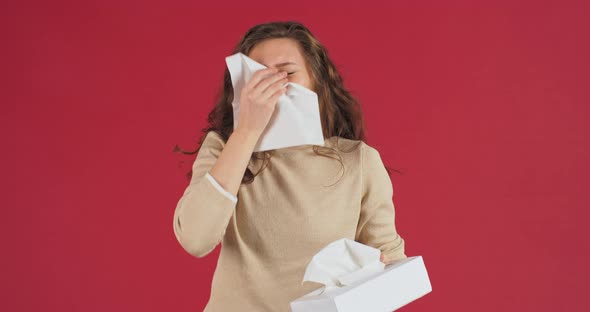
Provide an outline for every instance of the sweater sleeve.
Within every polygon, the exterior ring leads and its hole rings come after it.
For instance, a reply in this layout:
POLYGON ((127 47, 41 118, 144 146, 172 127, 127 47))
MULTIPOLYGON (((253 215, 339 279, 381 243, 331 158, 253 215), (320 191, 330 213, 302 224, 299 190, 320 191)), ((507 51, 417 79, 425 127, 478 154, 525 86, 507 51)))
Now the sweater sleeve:
POLYGON ((237 197, 226 190, 221 186, 209 172, 206 173, 206 178, 211 182, 216 189, 235 203, 237 203, 237 197))
POLYGON ((362 192, 361 201, 361 211, 356 233, 356 240, 361 243, 380 249, 383 255, 387 258, 393 260, 408 258, 405 254, 405 241, 397 232, 395 224, 395 207, 392 199, 393 195, 393 186, 379 153, 376 149, 363 142, 362 146, 361 157, 362 174, 361 187, 362 192))
POLYGON ((210 253, 221 241, 224 235, 230 219, 235 209, 238 199, 221 187, 209 173, 223 149, 225 143, 220 135, 213 131, 209 131, 206 136, 192 166, 193 171, 191 180, 178 202, 175 209, 173 219, 173 229, 177 240, 188 253, 196 257, 203 257, 210 253))

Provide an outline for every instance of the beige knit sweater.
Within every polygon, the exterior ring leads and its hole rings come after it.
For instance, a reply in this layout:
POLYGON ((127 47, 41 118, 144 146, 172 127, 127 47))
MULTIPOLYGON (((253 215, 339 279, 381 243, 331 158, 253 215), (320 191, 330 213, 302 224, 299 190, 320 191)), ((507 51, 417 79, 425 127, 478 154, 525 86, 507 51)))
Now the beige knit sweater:
MULTIPOLYGON (((364 142, 350 153, 341 152, 344 172, 339 161, 314 154, 311 144, 277 149, 268 166, 257 176, 252 184, 241 184, 236 198, 226 190, 208 173, 226 144, 216 132, 210 131, 207 135, 193 165, 193 177, 177 204, 174 214, 173 227, 176 238, 185 251, 196 257, 206 257, 221 241, 221 249, 212 283, 209 301, 204 311, 209 312, 240 311, 290 312, 289 302, 324 285, 312 282, 301 283, 305 269, 312 256, 330 242, 345 237, 378 248, 391 259, 406 258, 403 238, 396 232, 392 184, 377 150, 364 142)), ((345 151, 351 149, 358 141, 339 138, 339 146, 345 151)), ((263 160, 252 160, 248 166, 255 173, 260 167, 263 160)), ((335 147, 336 136, 325 140, 325 146, 335 147)))

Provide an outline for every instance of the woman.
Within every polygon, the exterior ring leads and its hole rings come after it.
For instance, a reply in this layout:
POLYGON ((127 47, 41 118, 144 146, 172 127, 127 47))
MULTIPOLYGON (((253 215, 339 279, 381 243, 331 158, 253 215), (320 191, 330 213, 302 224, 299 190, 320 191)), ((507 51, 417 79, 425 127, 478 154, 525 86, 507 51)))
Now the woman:
POLYGON ((305 269, 312 256, 331 241, 346 237, 382 250, 381 262, 388 263, 405 257, 404 241, 395 228, 392 183, 378 151, 364 142, 364 127, 361 110, 357 102, 344 87, 342 80, 324 48, 305 26, 296 22, 274 22, 255 26, 247 32, 233 53, 241 52, 269 68, 256 72, 242 90, 238 126, 234 131, 232 109, 233 92, 229 70, 225 72, 223 92, 219 101, 209 116, 209 122, 193 165, 190 183, 179 200, 174 213, 174 232, 178 241, 187 252, 197 257, 205 257, 221 242, 222 246, 212 283, 211 294, 205 311, 290 311, 289 302, 323 285, 312 282, 301 283, 305 269), (289 81, 303 85, 318 94, 325 145, 301 145, 253 153, 254 146, 270 119, 279 96, 285 93, 284 84, 289 81))

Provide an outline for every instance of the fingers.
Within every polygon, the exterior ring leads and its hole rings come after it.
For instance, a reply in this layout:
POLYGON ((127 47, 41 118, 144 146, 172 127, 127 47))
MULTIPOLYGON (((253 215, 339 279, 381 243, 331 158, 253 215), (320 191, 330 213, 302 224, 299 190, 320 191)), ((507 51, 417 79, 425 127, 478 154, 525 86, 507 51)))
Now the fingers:
POLYGON ((284 87, 280 87, 280 84, 279 86, 280 88, 273 93, 271 95, 269 99, 272 103, 277 103, 275 102, 279 100, 278 99, 282 94, 286 93, 286 88, 284 87))
POLYGON ((259 104, 264 104, 270 107, 274 107, 277 102, 279 97, 286 92, 286 87, 282 87, 288 82, 287 73, 286 71, 277 72, 279 70, 268 68, 256 71, 250 80, 242 90, 242 95, 248 98, 251 102, 259 104))
POLYGON ((280 71, 272 75, 270 75, 261 80, 254 88, 260 90, 261 94, 265 92, 268 88, 277 82, 281 81, 286 79, 287 74, 288 73, 284 71, 280 71))
POLYGON ((266 89, 260 96, 264 98, 268 98, 272 97, 278 92, 286 91, 286 87, 282 86, 289 80, 286 78, 277 81, 266 89))
POLYGON ((387 258, 383 253, 382 253, 380 257, 380 261, 384 263, 386 265, 387 265, 391 263, 395 261, 392 259, 387 258))
POLYGON ((248 83, 249 87, 253 88, 263 79, 267 76, 278 72, 278 69, 274 68, 267 68, 256 71, 253 75, 248 83))
POLYGON ((258 84, 253 91, 261 97, 266 99, 271 97, 274 93, 281 89, 281 87, 289 80, 286 76, 286 72, 281 72, 274 75, 269 76, 262 80, 258 84))

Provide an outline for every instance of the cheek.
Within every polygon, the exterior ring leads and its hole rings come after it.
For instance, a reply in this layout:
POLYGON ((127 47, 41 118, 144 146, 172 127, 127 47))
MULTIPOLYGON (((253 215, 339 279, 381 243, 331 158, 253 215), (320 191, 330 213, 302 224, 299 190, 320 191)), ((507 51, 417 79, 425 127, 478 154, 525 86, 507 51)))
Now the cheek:
POLYGON ((310 78, 308 77, 303 77, 300 75, 297 77, 291 77, 289 80, 289 81, 297 83, 309 89, 312 89, 312 82, 310 78))

